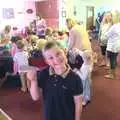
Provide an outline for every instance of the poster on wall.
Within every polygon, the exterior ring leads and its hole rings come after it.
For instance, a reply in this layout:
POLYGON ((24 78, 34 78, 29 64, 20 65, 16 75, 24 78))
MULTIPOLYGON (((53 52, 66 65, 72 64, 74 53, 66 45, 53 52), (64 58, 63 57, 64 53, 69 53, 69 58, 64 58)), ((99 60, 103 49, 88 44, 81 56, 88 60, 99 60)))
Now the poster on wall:
POLYGON ((14 13, 14 9, 12 8, 4 8, 3 7, 2 12, 3 19, 13 19, 15 17, 14 13))

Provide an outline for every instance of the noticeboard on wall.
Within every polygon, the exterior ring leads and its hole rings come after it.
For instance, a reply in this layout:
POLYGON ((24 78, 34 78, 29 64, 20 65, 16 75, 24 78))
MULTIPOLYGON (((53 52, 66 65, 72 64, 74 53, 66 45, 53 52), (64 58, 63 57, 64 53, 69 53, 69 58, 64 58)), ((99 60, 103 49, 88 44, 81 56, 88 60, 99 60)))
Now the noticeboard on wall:
POLYGON ((3 7, 2 12, 3 19, 13 19, 15 17, 14 13, 14 9, 12 8, 4 8, 3 7))

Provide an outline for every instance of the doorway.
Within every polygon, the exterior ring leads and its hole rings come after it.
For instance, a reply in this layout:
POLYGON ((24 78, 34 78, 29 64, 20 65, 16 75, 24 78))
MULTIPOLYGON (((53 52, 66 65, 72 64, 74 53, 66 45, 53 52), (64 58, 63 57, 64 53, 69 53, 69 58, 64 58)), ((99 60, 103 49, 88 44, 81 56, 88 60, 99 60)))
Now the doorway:
POLYGON ((91 29, 89 28, 93 26, 94 26, 94 7, 92 6, 86 6, 86 16, 87 30, 91 29))

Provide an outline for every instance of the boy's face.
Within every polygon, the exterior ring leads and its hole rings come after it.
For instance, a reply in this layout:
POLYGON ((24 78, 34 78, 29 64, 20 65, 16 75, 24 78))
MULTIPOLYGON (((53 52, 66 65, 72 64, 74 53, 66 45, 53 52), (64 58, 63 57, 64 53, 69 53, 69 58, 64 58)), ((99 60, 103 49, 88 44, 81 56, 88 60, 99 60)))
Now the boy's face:
POLYGON ((54 47, 44 52, 44 56, 47 63, 49 65, 55 69, 60 69, 66 65, 67 61, 66 55, 64 50, 57 46, 54 46, 54 47))
POLYGON ((58 33, 56 32, 52 34, 52 36, 54 40, 58 40, 58 33))

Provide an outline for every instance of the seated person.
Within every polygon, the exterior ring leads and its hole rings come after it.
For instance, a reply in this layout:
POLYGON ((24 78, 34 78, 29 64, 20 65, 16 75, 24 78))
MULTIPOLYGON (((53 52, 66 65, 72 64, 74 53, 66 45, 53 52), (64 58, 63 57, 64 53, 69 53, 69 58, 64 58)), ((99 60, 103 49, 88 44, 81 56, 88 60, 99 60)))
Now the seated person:
POLYGON ((31 57, 29 59, 29 64, 33 66, 36 66, 42 69, 42 68, 46 67, 46 64, 42 55, 42 48, 45 44, 45 43, 48 41, 44 39, 40 39, 37 41, 36 48, 30 52, 31 56, 30 54, 31 57))

